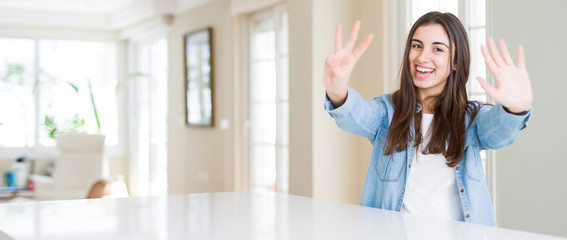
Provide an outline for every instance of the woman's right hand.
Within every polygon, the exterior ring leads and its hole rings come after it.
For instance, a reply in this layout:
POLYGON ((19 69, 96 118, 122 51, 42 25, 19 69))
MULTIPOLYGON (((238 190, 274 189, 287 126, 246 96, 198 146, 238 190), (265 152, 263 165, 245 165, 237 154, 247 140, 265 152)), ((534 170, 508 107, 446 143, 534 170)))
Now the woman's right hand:
POLYGON ((327 95, 335 107, 339 107, 345 102, 348 91, 347 87, 350 75, 357 61, 366 50, 373 38, 373 34, 369 34, 357 48, 353 50, 355 44, 357 39, 360 26, 360 21, 356 20, 354 24, 349 38, 344 48, 343 49, 341 35, 342 26, 337 24, 335 35, 335 51, 329 54, 326 59, 325 64, 324 76, 323 80, 326 89, 327 95))

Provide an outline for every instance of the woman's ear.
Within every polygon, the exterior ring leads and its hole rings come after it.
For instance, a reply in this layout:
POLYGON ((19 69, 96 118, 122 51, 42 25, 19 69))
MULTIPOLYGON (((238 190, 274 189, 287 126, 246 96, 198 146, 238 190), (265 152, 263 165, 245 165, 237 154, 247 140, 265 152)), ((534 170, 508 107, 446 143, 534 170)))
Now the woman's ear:
POLYGON ((457 70, 457 66, 456 63, 453 67, 453 71, 456 71, 457 70))

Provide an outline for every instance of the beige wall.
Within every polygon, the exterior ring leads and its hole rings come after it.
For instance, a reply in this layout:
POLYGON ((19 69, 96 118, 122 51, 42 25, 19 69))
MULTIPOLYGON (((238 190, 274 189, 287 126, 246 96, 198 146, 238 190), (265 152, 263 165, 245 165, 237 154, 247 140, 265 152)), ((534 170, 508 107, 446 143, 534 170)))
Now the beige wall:
MULTIPOLYGON (((169 193, 212 192, 240 189, 239 166, 233 163, 241 161, 238 157, 240 116, 239 71, 240 49, 239 18, 230 16, 232 3, 227 0, 218 0, 174 17, 170 37, 171 80, 169 97, 170 107, 168 153, 169 157, 168 168, 169 193), (223 117, 234 123, 229 130, 220 130, 218 125, 211 129, 203 128, 192 128, 182 125, 184 110, 184 92, 182 34, 213 25, 215 45, 215 124, 223 117), (203 175, 208 175, 209 182, 203 181, 203 175)), ((343 23, 345 40, 354 20, 358 18, 363 21, 361 36, 370 33, 375 33, 375 40, 353 74, 352 86, 360 90, 365 97, 369 98, 382 92, 382 83, 375 70, 381 70, 381 23, 380 19, 381 1, 365 0, 350 1, 346 0, 325 1, 321 0, 291 0, 287 3, 290 25, 290 193, 301 195, 353 203, 359 202, 370 157, 371 146, 365 139, 347 134, 340 130, 323 109, 324 91, 322 76, 324 58, 333 47, 333 33, 336 24, 343 23)))
POLYGON ((269 7, 276 4, 277 4, 285 1, 281 0, 230 0, 230 13, 233 15, 245 14, 246 13, 256 11, 262 8, 269 7))
MULTIPOLYGON (((358 79, 360 79, 360 83, 354 86, 365 99, 369 100, 376 96, 388 92, 384 87, 384 82, 389 81, 383 78, 385 69, 384 66, 383 55, 389 46, 384 46, 384 24, 382 16, 385 15, 385 9, 382 1, 372 0, 362 0, 360 7, 360 18, 362 23, 364 23, 361 27, 361 33, 366 34, 373 33, 374 37, 373 41, 358 64, 360 72, 358 79)), ((359 173, 355 175, 358 177, 359 181, 352 184, 358 184, 358 190, 356 195, 350 197, 356 197, 356 203, 359 203, 367 172, 370 162, 372 148, 372 144, 365 138, 359 137, 355 137, 355 141, 357 155, 356 156, 359 162, 359 173)), ((362 38, 366 35, 361 35, 362 38)))
MULTIPOLYGON (((313 16, 313 65, 312 82, 313 88, 312 92, 313 110, 313 154, 314 168, 313 175, 314 197, 354 203, 359 203, 362 184, 358 176, 360 172, 360 160, 357 153, 357 137, 348 134, 340 130, 332 119, 323 108, 325 90, 322 82, 323 76, 324 62, 328 53, 334 50, 334 33, 336 24, 343 24, 343 42, 346 44, 352 24, 359 15, 360 1, 352 1, 346 0, 332 1, 336 4, 328 4, 329 1, 321 0, 315 0, 313 16)), ((361 81, 360 77, 361 69, 357 68, 353 73, 350 85, 357 88, 361 81)), ((361 35, 367 35, 364 30, 361 35)))
POLYGON ((170 64, 169 102, 168 159, 168 190, 169 194, 184 193, 229 191, 233 189, 233 141, 231 127, 227 129, 220 129, 219 122, 223 119, 233 122, 233 111, 232 107, 233 93, 233 60, 232 56, 233 46, 233 26, 230 14, 230 2, 226 0, 217 0, 175 16, 171 26, 170 41, 170 64), (189 127, 184 124, 185 104, 184 106, 185 92, 183 70, 183 38, 184 34, 208 27, 213 27, 214 65, 214 120, 215 126, 211 128, 195 127, 189 127))
POLYGON ((382 1, 360 0, 355 1, 343 0, 326 1, 322 0, 288 0, 288 9, 290 16, 290 94, 292 94, 290 108, 290 193, 352 203, 359 203, 370 157, 371 146, 368 141, 360 137, 349 135, 338 128, 333 120, 323 109, 324 99, 324 87, 322 83, 323 65, 325 57, 333 50, 335 25, 343 24, 343 43, 347 40, 352 24, 356 18, 362 21, 359 43, 368 33, 373 33, 376 38, 353 72, 350 86, 356 88, 368 99, 382 92, 382 80, 378 74, 382 68, 380 50, 382 46, 381 35, 382 27, 380 17, 382 10, 382 1))
POLYGON ((564 110, 564 102, 562 98, 567 87, 567 81, 564 73, 567 50, 561 45, 567 37, 565 25, 567 18, 564 12, 567 7, 567 1, 559 0, 546 0, 538 1, 496 0, 494 4, 494 37, 505 39, 511 48, 520 43, 525 47, 526 62, 533 88, 534 97, 533 108, 533 117, 527 129, 520 134, 516 142, 511 146, 496 152, 497 196, 497 215, 500 226, 567 237, 567 222, 564 217, 567 213, 567 189, 565 185, 567 181, 567 158, 564 150, 566 141, 567 131, 564 126, 567 115, 564 110), (514 10, 510 11, 512 5, 514 10))
POLYGON ((313 104, 312 100, 313 78, 313 24, 313 0, 288 0, 289 28, 289 91, 290 96, 289 121, 289 143, 290 147, 289 160, 289 193, 304 196, 313 196, 313 115, 313 104))

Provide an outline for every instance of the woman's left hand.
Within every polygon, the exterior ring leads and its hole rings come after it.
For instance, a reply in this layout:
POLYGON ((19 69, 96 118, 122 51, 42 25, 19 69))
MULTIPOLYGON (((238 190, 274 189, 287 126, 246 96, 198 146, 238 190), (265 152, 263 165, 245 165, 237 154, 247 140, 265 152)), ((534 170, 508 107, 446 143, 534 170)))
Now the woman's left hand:
POLYGON ((519 45, 517 49, 518 59, 517 65, 515 65, 511 57, 505 42, 501 39, 499 41, 501 55, 500 55, 492 38, 488 38, 487 41, 490 54, 483 45, 481 49, 487 67, 494 77, 496 83, 495 87, 486 82, 483 77, 476 77, 481 86, 492 99, 506 107, 510 111, 516 113, 520 113, 528 110, 533 100, 532 90, 528 74, 525 65, 523 48, 519 45))

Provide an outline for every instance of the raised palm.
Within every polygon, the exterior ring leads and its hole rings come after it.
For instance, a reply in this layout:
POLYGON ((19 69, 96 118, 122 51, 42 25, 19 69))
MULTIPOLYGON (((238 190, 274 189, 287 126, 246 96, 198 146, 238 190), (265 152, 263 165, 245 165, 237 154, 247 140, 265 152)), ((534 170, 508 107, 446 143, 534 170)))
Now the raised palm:
POLYGON ((347 87, 350 75, 356 63, 365 51, 372 40, 373 35, 369 34, 357 48, 353 50, 355 44, 357 39, 360 26, 360 21, 356 20, 347 43, 343 49, 341 37, 342 25, 337 25, 335 33, 335 50, 327 56, 325 63, 324 77, 323 81, 325 85, 326 91, 333 105, 340 106, 345 101, 347 93, 347 87))
POLYGON ((488 68, 493 75, 496 82, 495 86, 490 85, 481 77, 476 78, 488 95, 497 102, 508 108, 512 112, 520 113, 528 109, 533 100, 532 90, 528 74, 525 65, 523 48, 518 45, 518 62, 516 66, 511 57, 507 47, 503 40, 499 40, 501 55, 498 51, 492 38, 488 38, 487 41, 490 52, 490 54, 483 45, 481 49, 485 62, 488 68))

